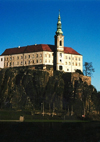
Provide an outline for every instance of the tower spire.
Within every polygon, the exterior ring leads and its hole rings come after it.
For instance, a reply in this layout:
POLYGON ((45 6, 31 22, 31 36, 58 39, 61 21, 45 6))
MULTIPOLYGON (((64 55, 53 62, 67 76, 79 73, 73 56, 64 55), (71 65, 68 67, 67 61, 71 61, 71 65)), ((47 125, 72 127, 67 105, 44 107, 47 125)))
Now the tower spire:
POLYGON ((56 35, 62 35, 63 34, 62 30, 61 19, 60 15, 60 11, 59 9, 59 14, 58 18, 57 27, 56 35))

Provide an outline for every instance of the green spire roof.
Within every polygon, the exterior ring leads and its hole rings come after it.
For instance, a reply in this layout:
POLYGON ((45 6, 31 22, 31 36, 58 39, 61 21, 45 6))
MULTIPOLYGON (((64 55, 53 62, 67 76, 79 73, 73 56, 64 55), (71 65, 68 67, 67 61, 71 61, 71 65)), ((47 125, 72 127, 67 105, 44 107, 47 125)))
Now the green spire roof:
POLYGON ((61 22, 60 11, 59 13, 57 25, 57 28, 56 35, 60 35, 61 34, 62 35, 63 34, 62 29, 61 22))

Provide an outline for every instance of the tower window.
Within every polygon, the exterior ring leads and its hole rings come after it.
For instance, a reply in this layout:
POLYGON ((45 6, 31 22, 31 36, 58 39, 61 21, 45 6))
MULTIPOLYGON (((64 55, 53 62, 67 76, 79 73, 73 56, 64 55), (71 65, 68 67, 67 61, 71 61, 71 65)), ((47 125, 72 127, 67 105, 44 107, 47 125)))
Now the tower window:
POLYGON ((60 57, 62 57, 62 53, 60 53, 60 57))
POLYGON ((62 41, 60 41, 60 46, 62 46, 62 41))
POLYGON ((62 70, 64 68, 61 66, 59 66, 59 70, 62 70))

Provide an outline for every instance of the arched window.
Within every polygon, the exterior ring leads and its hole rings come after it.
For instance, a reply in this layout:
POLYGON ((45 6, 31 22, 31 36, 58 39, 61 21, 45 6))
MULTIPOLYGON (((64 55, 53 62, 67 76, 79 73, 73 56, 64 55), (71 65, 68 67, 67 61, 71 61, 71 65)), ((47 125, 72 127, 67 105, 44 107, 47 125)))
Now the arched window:
POLYGON ((60 46, 62 46, 62 41, 60 41, 60 46))

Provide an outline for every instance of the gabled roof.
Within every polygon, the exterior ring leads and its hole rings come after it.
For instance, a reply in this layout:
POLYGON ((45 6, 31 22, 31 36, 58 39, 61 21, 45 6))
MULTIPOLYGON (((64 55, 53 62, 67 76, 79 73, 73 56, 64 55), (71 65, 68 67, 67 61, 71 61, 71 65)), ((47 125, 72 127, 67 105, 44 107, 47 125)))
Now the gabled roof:
MULTIPOLYGON (((38 52, 45 51, 54 52, 56 48, 54 45, 40 44, 36 45, 31 45, 23 47, 17 48, 13 48, 7 49, 1 54, 3 55, 7 55, 18 54, 29 53, 34 52, 38 52)), ((68 54, 72 54, 81 55, 79 53, 70 47, 64 47, 64 53, 68 54)))

